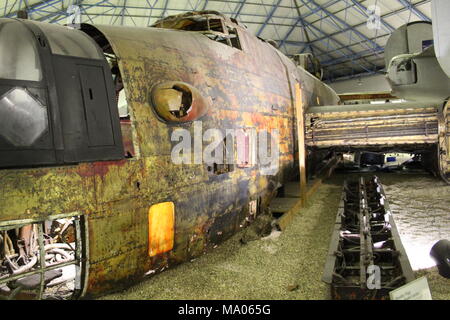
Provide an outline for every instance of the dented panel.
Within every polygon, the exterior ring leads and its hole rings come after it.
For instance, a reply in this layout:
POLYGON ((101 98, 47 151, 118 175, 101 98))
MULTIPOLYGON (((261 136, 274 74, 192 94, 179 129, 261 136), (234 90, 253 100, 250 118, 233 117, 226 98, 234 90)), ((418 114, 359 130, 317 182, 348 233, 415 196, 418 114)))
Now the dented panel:
POLYGON ((82 26, 84 30, 96 40, 105 38, 109 43, 116 58, 125 93, 129 115, 127 119, 121 119, 123 140, 128 155, 121 160, 87 162, 73 165, 38 168, 0 169, 0 222, 26 218, 46 219, 49 215, 78 212, 86 219, 84 240, 86 251, 82 272, 86 279, 82 288, 87 298, 125 287, 145 277, 202 254, 240 230, 247 218, 255 213, 254 201, 265 207, 273 195, 273 186, 285 182, 296 173, 296 130, 293 93, 295 83, 300 82, 304 91, 305 106, 336 104, 339 99, 333 91, 306 71, 297 67, 271 45, 249 34, 245 28, 228 19, 222 19, 228 35, 238 36, 239 43, 232 36, 219 43, 201 32, 160 28, 137 28, 110 26, 82 26), (230 129, 252 128, 279 131, 280 154, 279 171, 273 175, 264 175, 257 165, 233 168, 221 174, 212 174, 205 163, 176 165, 171 158, 171 152, 176 142, 171 141, 172 133, 178 128, 185 128, 193 135, 195 128, 192 120, 201 120, 203 133, 209 128, 230 129), (168 84, 181 83, 192 89, 192 99, 201 102, 196 112, 190 110, 183 98, 185 88, 179 87, 162 99, 170 114, 183 122, 163 121, 151 93, 154 89, 168 84), (161 235, 153 229, 155 220, 147 214, 152 206, 167 202, 175 204, 173 220, 168 216, 160 242, 153 243, 161 235))

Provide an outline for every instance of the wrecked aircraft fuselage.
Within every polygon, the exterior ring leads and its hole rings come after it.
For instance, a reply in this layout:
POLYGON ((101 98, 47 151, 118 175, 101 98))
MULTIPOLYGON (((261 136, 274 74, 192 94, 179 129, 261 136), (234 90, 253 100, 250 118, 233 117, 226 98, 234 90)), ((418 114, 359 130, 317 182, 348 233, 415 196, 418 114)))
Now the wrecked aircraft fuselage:
POLYGON ((297 141, 294 105, 294 84, 301 83, 304 106, 332 105, 338 103, 338 96, 327 86, 283 55, 270 44, 250 34, 239 24, 215 12, 201 12, 166 18, 151 28, 82 25, 80 30, 26 20, 0 19, 0 45, 7 47, 10 54, 1 57, 0 84, 0 227, 1 243, 0 296, 12 298, 40 297, 45 298, 92 297, 123 288, 145 277, 202 254, 245 226, 248 220, 264 211, 277 188, 298 171, 295 159, 297 141), (178 127, 193 132, 196 121, 201 121, 202 128, 279 130, 279 170, 271 175, 264 175, 258 165, 249 161, 230 165, 174 164, 170 156, 175 143, 170 137, 178 127), (60 294, 58 285, 72 281, 60 294))

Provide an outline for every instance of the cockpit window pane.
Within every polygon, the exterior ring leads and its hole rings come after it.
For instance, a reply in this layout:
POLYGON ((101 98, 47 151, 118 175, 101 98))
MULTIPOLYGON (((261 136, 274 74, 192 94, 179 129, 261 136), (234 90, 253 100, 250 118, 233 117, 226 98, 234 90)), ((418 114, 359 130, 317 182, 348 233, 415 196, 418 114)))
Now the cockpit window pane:
POLYGON ((36 40, 33 34, 21 23, 17 21, 6 19, 0 19, 0 78, 5 79, 35 81, 40 81, 42 78, 42 71, 39 57, 36 45, 36 40))
POLYGON ((4 94, 0 99, 0 135, 6 139, 12 144, 17 147, 25 147, 30 146, 48 130, 47 109, 40 102, 30 95, 28 91, 22 88, 17 87, 4 94))

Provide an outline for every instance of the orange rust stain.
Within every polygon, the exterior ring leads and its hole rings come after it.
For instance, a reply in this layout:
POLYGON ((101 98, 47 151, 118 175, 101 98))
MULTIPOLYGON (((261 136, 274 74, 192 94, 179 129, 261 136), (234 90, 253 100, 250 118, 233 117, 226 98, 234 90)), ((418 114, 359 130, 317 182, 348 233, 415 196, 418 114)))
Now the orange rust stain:
POLYGON ((149 232, 148 233, 148 245, 149 243, 148 253, 150 257, 172 250, 174 242, 174 223, 175 217, 174 202, 162 202, 154 205, 150 207, 148 215, 149 232))
POLYGON ((84 177, 90 177, 94 175, 94 171, 92 165, 93 164, 87 163, 82 163, 84 164, 80 164, 76 169, 76 174, 77 172, 79 176, 84 177))
POLYGON ((270 122, 271 118, 266 118, 264 115, 256 113, 252 113, 254 114, 251 114, 251 118, 250 122, 252 123, 260 129, 267 129, 270 127, 271 129, 270 122))
POLYGON ((238 120, 240 116, 240 113, 237 111, 227 111, 229 112, 224 112, 223 114, 223 118, 227 118, 226 117, 231 120, 238 120))
POLYGON ((126 158, 122 160, 110 161, 104 161, 91 163, 87 166, 83 164, 78 167, 77 172, 81 177, 90 177, 96 175, 104 176, 105 175, 109 172, 110 167, 114 167, 119 166, 121 167, 127 163, 127 162, 126 158))

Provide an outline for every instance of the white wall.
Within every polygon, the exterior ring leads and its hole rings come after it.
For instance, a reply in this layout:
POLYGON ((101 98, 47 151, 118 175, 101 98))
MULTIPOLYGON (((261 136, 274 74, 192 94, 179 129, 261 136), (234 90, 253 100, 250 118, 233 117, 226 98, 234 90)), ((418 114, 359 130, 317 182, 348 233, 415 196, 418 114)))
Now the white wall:
POLYGON ((372 76, 358 78, 354 78, 349 80, 337 81, 329 84, 338 94, 349 93, 357 93, 380 92, 390 92, 391 89, 384 75, 376 75, 372 76))

